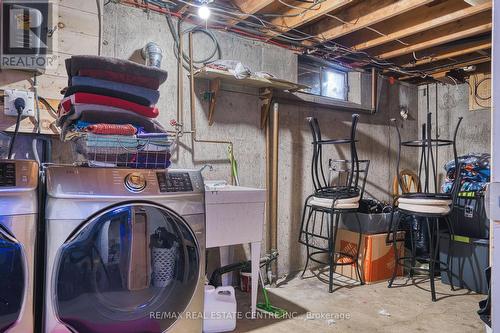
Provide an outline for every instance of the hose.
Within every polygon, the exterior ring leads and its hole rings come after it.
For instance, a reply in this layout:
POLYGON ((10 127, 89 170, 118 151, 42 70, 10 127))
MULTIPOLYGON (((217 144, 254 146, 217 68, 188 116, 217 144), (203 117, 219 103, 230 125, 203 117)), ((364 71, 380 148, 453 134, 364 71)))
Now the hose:
MULTIPOLYGON (((174 54, 177 59, 179 58, 179 37, 192 32, 193 34, 198 32, 206 34, 213 42, 213 47, 208 56, 204 58, 200 59, 193 59, 193 63, 198 64, 206 64, 214 61, 220 59, 221 52, 219 43, 216 38, 216 37, 212 31, 198 26, 191 27, 183 31, 182 28, 182 19, 179 19, 178 24, 178 28, 176 29, 173 22, 170 12, 168 12, 166 16, 168 26, 174 40, 173 50, 174 48, 174 54), (213 59, 213 58, 217 56, 217 59, 213 59)), ((183 66, 185 69, 189 70, 188 64, 190 60, 189 55, 182 51, 182 57, 184 61, 183 66)), ((195 66, 196 70, 200 68, 195 66)))
POLYGON ((231 166, 231 173, 232 177, 235 181, 235 185, 238 186, 240 185, 237 162, 234 156, 234 154, 231 144, 228 148, 228 156, 231 166))

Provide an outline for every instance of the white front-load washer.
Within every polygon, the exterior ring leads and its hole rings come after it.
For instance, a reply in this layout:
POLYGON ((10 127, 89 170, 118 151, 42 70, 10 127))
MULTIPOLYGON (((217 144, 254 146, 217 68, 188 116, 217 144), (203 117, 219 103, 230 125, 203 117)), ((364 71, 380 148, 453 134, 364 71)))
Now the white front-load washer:
POLYGON ((205 226, 204 188, 201 172, 192 170, 145 170, 106 168, 88 168, 68 166, 49 166, 46 170, 47 199, 45 212, 46 224, 46 244, 44 332, 119 333, 201 332, 203 317, 205 226))
POLYGON ((37 188, 38 184, 38 165, 35 161, 23 160, 0 160, 0 332, 19 333, 27 333, 34 332, 34 285, 35 263, 35 249, 38 212, 37 188))

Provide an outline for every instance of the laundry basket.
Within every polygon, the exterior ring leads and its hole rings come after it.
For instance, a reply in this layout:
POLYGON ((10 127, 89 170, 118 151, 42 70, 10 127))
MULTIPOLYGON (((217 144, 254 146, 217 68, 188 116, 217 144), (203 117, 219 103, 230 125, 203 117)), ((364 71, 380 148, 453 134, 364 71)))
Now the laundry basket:
POLYGON ((158 227, 150 238, 152 269, 152 283, 154 287, 167 287, 175 278, 176 263, 179 255, 179 243, 176 236, 163 227, 158 227))
POLYGON ((178 255, 178 246, 176 242, 171 248, 152 248, 152 278, 153 286, 158 287, 167 287, 175 278, 175 268, 178 255))

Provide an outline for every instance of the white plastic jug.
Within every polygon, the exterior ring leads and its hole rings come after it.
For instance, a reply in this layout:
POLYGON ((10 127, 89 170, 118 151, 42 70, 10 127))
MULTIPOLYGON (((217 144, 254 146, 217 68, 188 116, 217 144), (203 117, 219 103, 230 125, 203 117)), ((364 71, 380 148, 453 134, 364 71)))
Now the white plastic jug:
POLYGON ((230 286, 225 286, 216 288, 210 285, 205 286, 204 310, 203 333, 212 333, 227 332, 235 330, 236 326, 237 307, 234 288, 230 286))

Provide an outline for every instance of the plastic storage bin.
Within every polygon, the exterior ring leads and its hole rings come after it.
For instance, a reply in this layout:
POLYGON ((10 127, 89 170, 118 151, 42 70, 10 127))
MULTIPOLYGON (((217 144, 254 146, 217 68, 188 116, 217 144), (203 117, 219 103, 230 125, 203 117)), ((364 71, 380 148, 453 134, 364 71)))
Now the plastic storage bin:
POLYGON ((225 286, 216 288, 210 285, 206 285, 205 288, 204 309, 203 330, 204 333, 212 333, 227 332, 235 330, 236 327, 237 307, 234 288, 230 286, 225 286))
MULTIPOLYGON (((456 287, 465 288, 483 294, 487 294, 488 290, 487 280, 485 271, 489 264, 489 240, 457 236, 453 236, 452 253, 448 254, 448 246, 450 239, 450 234, 440 234, 440 261, 446 262, 449 255, 451 258, 451 265, 453 285, 456 287)), ((441 281, 446 284, 450 284, 447 274, 444 271, 441 275, 441 281)))
MULTIPOLYGON (((385 233, 388 231, 390 223, 390 217, 391 213, 375 213, 373 214, 361 213, 349 213, 343 214, 340 219, 339 228, 347 230, 354 232, 360 232, 364 234, 376 234, 385 233), (361 230, 359 230, 358 222, 355 214, 357 214, 361 225, 361 230)), ((399 214, 396 210, 394 213, 394 221, 397 221, 399 214)))
POLYGON ((469 237, 487 239, 489 238, 489 220, 486 216, 485 203, 485 199, 483 194, 478 193, 471 196, 460 196, 458 199, 450 216, 454 230, 454 234, 469 237))

